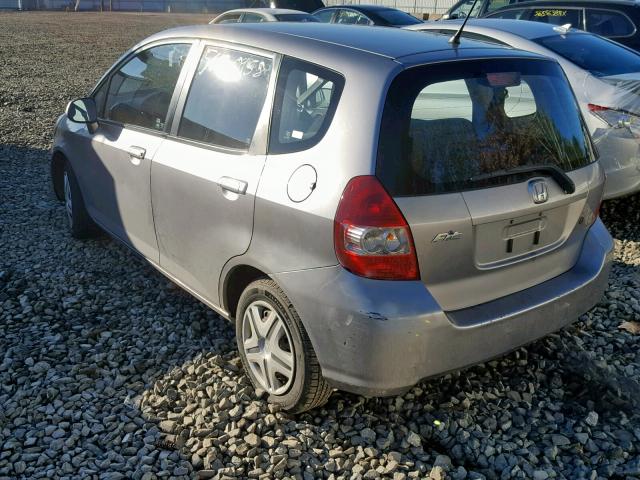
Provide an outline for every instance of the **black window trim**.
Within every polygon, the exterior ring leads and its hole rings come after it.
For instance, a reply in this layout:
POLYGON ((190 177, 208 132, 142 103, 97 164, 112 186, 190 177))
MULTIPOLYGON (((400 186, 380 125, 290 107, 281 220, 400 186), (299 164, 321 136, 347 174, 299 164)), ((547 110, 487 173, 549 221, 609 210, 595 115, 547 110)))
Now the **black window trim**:
POLYGON ((191 37, 175 37, 177 38, 163 39, 145 44, 136 49, 126 53, 118 59, 106 73, 101 78, 91 92, 89 96, 94 98, 94 96, 102 86, 106 86, 107 90, 102 105, 102 109, 97 105, 97 111, 104 114, 104 110, 112 77, 122 67, 137 55, 142 52, 149 49, 164 45, 189 44, 190 46, 185 63, 183 66, 173 91, 166 118, 163 131, 132 124, 123 123, 98 116, 98 121, 105 124, 127 129, 164 138, 168 136, 169 128, 173 121, 173 117, 182 85, 185 80, 186 73, 189 65, 192 60, 194 50, 196 50, 199 40, 191 37))
POLYGON ((277 78, 282 56, 274 52, 247 45, 218 40, 202 39, 194 53, 194 59, 181 87, 172 119, 166 138, 172 141, 231 155, 266 155, 268 140, 268 127, 272 109, 277 78), (264 103, 251 143, 248 148, 240 149, 228 147, 186 138, 178 135, 179 126, 198 65, 207 47, 219 47, 266 57, 272 59, 272 70, 264 103))
POLYGON ((299 152, 309 150, 322 141, 332 123, 343 93, 346 82, 345 76, 341 73, 328 67, 287 55, 283 55, 278 70, 269 121, 267 155, 278 155, 299 152), (276 114, 276 105, 281 104, 284 96, 284 80, 281 76, 283 66, 292 69, 299 67, 298 69, 320 77, 328 74, 334 78, 327 78, 334 83, 335 89, 325 119, 321 127, 312 138, 291 143, 283 144, 273 138, 277 133, 275 127, 279 124, 280 114, 276 114))

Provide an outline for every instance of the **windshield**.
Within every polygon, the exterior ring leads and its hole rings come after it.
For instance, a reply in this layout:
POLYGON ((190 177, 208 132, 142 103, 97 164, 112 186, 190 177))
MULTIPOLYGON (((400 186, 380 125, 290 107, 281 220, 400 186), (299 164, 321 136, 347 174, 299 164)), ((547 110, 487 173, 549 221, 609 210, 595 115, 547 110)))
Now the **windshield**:
POLYGON ((560 67, 554 62, 539 60, 504 59, 487 59, 417 67, 406 70, 397 76, 389 89, 381 125, 377 163, 377 175, 392 195, 402 196, 452 192, 523 181, 528 173, 520 171, 507 176, 503 172, 526 166, 546 166, 557 167, 566 172, 585 166, 595 159, 577 103, 560 67))
POLYGON ((368 15, 374 17, 378 17, 384 22, 390 25, 402 26, 409 25, 417 24, 422 22, 408 13, 399 10, 393 9, 385 9, 381 10, 376 10, 368 15))
POLYGON ((312 15, 304 14, 279 14, 274 16, 280 21, 291 22, 319 22, 319 20, 312 15))
POLYGON ((535 39, 535 42, 549 49, 596 76, 606 76, 617 75, 635 72, 640 72, 640 55, 633 51, 606 39, 594 35, 577 33, 578 34, 557 35, 535 39))

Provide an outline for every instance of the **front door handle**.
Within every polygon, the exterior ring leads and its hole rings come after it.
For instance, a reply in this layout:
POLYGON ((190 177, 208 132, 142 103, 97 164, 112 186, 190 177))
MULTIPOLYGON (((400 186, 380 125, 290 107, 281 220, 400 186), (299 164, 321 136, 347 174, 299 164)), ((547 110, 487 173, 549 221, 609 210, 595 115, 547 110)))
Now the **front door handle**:
POLYGON ((243 195, 246 194, 248 183, 245 181, 229 177, 224 176, 219 179, 218 184, 223 190, 243 195))
POLYGON ((127 150, 127 152, 131 158, 132 159, 136 159, 141 160, 145 158, 146 153, 146 149, 143 148, 138 146, 130 146, 127 150))

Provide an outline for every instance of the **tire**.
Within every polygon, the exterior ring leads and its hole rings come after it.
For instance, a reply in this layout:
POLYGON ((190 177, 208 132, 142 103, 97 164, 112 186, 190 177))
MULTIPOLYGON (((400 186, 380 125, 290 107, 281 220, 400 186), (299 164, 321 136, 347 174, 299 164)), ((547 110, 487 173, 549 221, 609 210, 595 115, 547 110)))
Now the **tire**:
POLYGON ((324 405, 333 391, 322 375, 320 366, 308 336, 294 307, 282 290, 272 279, 260 279, 247 286, 240 298, 236 314, 236 336, 238 349, 246 372, 254 386, 266 391, 269 395, 269 402, 279 405, 285 410, 294 413, 300 413, 324 405))
POLYGON ((76 178, 72 168, 69 162, 65 161, 63 172, 63 201, 65 205, 66 214, 71 235, 75 238, 82 239, 97 236, 98 230, 88 213, 76 178))

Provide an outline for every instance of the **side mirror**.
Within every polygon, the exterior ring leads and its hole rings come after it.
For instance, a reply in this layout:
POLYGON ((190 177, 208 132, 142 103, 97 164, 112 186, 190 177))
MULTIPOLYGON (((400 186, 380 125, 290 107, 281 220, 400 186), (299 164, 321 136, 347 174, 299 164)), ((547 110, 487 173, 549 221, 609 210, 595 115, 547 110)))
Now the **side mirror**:
POLYGON ((457 18, 457 14, 452 14, 444 13, 440 19, 441 20, 446 20, 453 19, 457 18))
POLYGON ((69 103, 66 110, 67 118, 71 121, 77 123, 84 123, 90 125, 97 124, 97 111, 94 99, 89 97, 90 98, 83 98, 75 100, 69 103))

